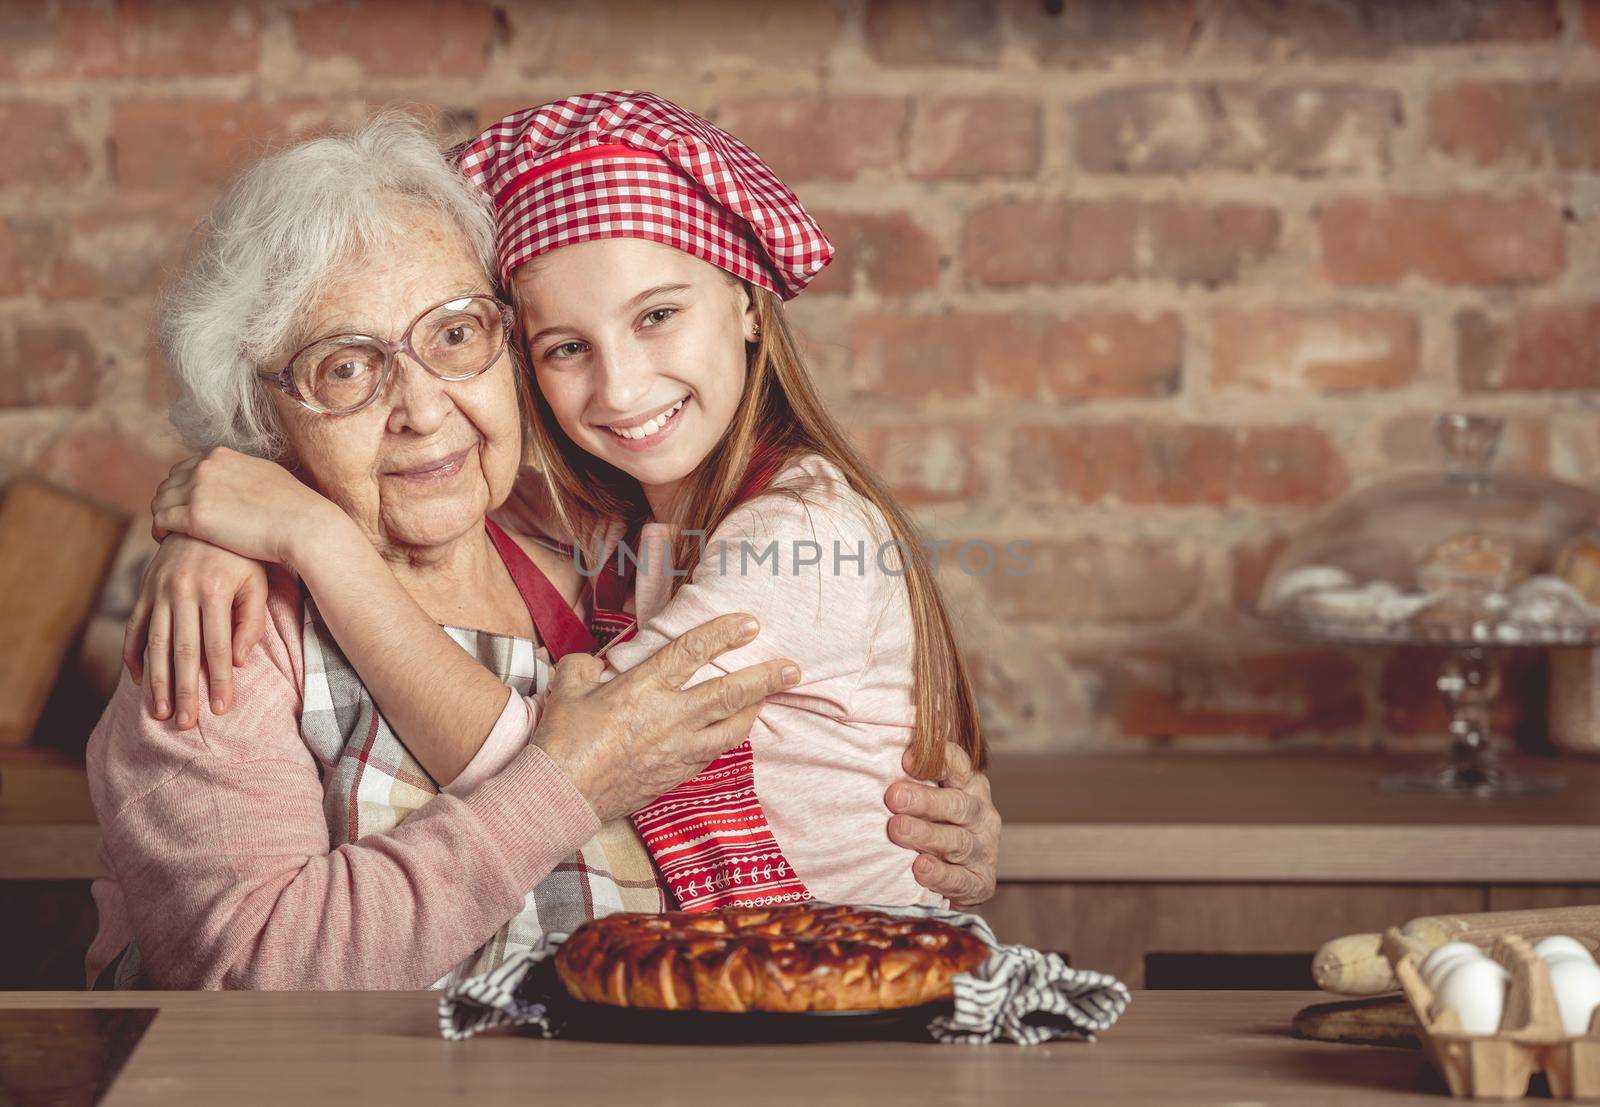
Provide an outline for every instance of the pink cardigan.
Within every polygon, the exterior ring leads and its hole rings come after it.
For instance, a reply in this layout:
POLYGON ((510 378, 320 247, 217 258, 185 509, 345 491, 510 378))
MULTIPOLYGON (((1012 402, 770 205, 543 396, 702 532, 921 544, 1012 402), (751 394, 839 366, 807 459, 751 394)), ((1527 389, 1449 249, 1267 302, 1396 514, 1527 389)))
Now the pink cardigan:
POLYGON ((525 893, 593 836, 600 824, 582 796, 536 745, 523 745, 490 779, 448 788, 393 830, 330 850, 318 767, 299 730, 302 687, 301 606, 297 586, 286 573, 272 569, 266 635, 245 666, 235 670, 235 707, 223 718, 209 713, 209 691, 201 684, 199 727, 186 732, 150 717, 126 672, 88 744, 90 790, 102 832, 101 857, 109 875, 93 885, 101 926, 85 962, 89 983, 127 943, 136 939, 146 975, 161 988, 412 989, 428 987, 478 947, 523 906, 525 893))

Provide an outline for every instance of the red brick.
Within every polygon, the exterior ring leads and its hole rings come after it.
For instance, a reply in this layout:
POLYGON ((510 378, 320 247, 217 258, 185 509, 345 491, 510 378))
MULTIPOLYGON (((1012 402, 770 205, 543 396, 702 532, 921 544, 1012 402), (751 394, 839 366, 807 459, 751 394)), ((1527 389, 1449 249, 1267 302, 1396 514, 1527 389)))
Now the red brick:
POLYGON ((1390 145, 1402 114, 1398 96, 1391 91, 1359 85, 1308 84, 1268 86, 1255 81, 1185 86, 1165 84, 1114 88, 1079 103, 1072 108, 1074 152, 1079 165, 1093 172, 1141 174, 1186 173, 1212 169, 1318 176, 1379 173, 1390 165, 1390 145))
POLYGON ((1160 397, 1172 394, 1178 386, 1182 361, 1182 322, 1174 312, 1145 318, 1126 312, 1081 312, 1062 319, 1033 314, 860 314, 854 319, 848 344, 855 354, 858 391, 890 399, 991 397, 1059 402, 1114 398, 1160 397))
POLYGON ((1272 253, 1280 238, 1281 220, 1276 210, 1259 205, 1232 203, 1208 205, 1170 201, 1107 200, 1103 201, 1002 201, 979 208, 968 219, 962 236, 962 255, 971 284, 1003 288, 1027 284, 1082 284, 1127 279, 1159 279, 1212 286, 1234 281, 1245 269, 1272 253))
POLYGON ((1411 275, 1445 285, 1479 285, 1538 282, 1559 275, 1564 265, 1563 219, 1559 203, 1544 194, 1525 192, 1516 195, 1498 196, 1477 193, 1337 199, 1321 207, 1318 217, 1325 271, 1334 282, 1349 285, 1392 285, 1411 275))
MULTIPOLYGON (((1380 439, 1384 460, 1395 468, 1443 469, 1444 456, 1436 437, 1435 426, 1437 412, 1412 412, 1389 418, 1382 427, 1380 439)), ((1504 429, 1494 465, 1497 470, 1540 473, 1549 472, 1551 446, 1549 425, 1542 416, 1503 415, 1504 429)))
POLYGON ((1560 34, 1561 21, 1555 0, 1431 0, 1415 3, 1329 3, 1324 0, 1283 0, 1268 4, 1229 3, 1216 7, 1207 27, 1207 52, 1219 58, 1246 60, 1256 65, 1291 58, 1375 58, 1410 49, 1500 43, 1551 41, 1560 34))
POLYGON ((363 104, 300 100, 274 102, 152 99, 118 102, 113 109, 113 174, 119 186, 132 189, 180 189, 221 185, 270 149, 317 134, 357 124, 366 114, 363 104))
POLYGON ((1066 749, 1085 749, 1094 746, 1100 727, 1096 712, 1094 673, 1071 666, 1060 650, 1027 639, 1032 626, 1007 626, 1003 639, 990 650, 975 645, 967 628, 971 624, 957 616, 962 629, 962 649, 987 735, 1009 751, 1027 749, 1061 752, 1066 749))
POLYGON ((1339 496, 1349 483, 1342 457, 1323 431, 1307 425, 1233 427, 1205 424, 1172 424, 1126 421, 1113 423, 1021 426, 1014 432, 1010 454, 1012 487, 1021 493, 1061 494, 1085 502, 1111 501, 1135 505, 1218 506, 1247 501, 1266 506, 1323 504, 1339 496))
POLYGON ((520 72, 542 80, 555 73, 575 76, 565 93, 593 87, 596 72, 635 74, 646 72, 668 75, 670 80, 628 81, 598 87, 652 89, 698 111, 703 110, 667 85, 682 79, 685 92, 709 73, 726 69, 794 73, 814 70, 825 62, 838 34, 838 8, 832 3, 756 3, 731 6, 715 3, 668 4, 655 0, 608 0, 602 9, 591 0, 541 0, 537 3, 495 5, 504 11, 510 38, 504 47, 520 72))
POLYGON ((18 296, 30 287, 35 275, 24 269, 24 262, 28 254, 16 225, 19 221, 14 218, 0 219, 0 296, 18 296))
POLYGON ((1591 170, 1600 168, 1600 136, 1593 122, 1600 117, 1600 84, 1481 82, 1455 85, 1436 92, 1429 103, 1429 146, 1455 159, 1478 167, 1499 166, 1524 169, 1552 167, 1565 170, 1591 170))
POLYGON ((1180 389, 1183 361, 1183 324, 1178 314, 1169 311, 1148 318, 1122 311, 1085 312, 1075 314, 1052 325, 1044 345, 1041 400, 1058 402, 1107 398, 1157 398, 1174 394, 1180 389))
POLYGON ((199 203, 152 203, 114 195, 94 208, 62 218, 44 289, 49 296, 103 301, 154 294, 162 279, 177 266, 190 233, 202 214, 199 203))
POLYGON ((41 476, 84 494, 123 508, 137 520, 148 520, 150 499, 182 452, 176 447, 163 448, 143 443, 90 416, 79 422, 54 441, 38 461, 34 470, 41 476))
POLYGON ((1001 7, 987 0, 869 0, 864 19, 864 33, 867 52, 877 63, 892 66, 957 65, 968 67, 993 67, 999 61, 1001 50, 1001 7))
MULTIPOLYGON (((1026 540, 1027 546, 1015 548, 1022 558, 1011 557, 1006 544, 1014 539, 991 539, 994 569, 981 579, 997 617, 1022 622, 1038 620, 1079 621, 1112 624, 1161 622, 1180 616, 1194 605, 1202 589, 1205 558, 1196 543, 1156 539, 1115 539, 1092 535, 1065 539, 1026 540)), ((942 572, 952 572, 959 545, 946 549, 942 572)), ((982 564, 977 554, 970 554, 968 564, 974 571, 982 564)))
POLYGON ((1345 492, 1349 485, 1348 471, 1337 448, 1322 430, 1308 425, 1243 428, 1239 436, 1234 488, 1239 497, 1267 506, 1311 506, 1329 503, 1345 492))
POLYGON ((849 180, 871 171, 891 168, 902 161, 908 106, 904 98, 862 95, 819 98, 742 98, 712 112, 708 117, 752 147, 784 180, 849 180))
POLYGON ((890 399, 911 401, 988 396, 1022 399, 1036 395, 1044 356, 1045 322, 1038 317, 998 313, 929 315, 862 313, 853 320, 849 345, 855 354, 858 390, 890 399))
POLYGON ((389 77, 425 75, 478 76, 485 72, 496 28, 491 7, 480 0, 324 0, 317 5, 292 12, 295 44, 302 53, 315 58, 351 58, 367 72, 389 77))
POLYGON ((0 218, 0 296, 15 296, 36 290, 43 282, 59 237, 54 226, 48 219, 25 215, 0 218))
POLYGON ((63 415, 59 412, 42 412, 30 409, 17 409, 8 411, 0 410, 0 482, 9 482, 10 478, 21 472, 31 470, 44 451, 59 434, 63 415))
POLYGON ((881 294, 896 295, 937 288, 941 263, 939 245, 909 212, 868 213, 814 211, 814 215, 837 250, 831 262, 808 288, 816 292, 846 292, 866 288, 881 294))
POLYGON ((1493 318, 1478 310, 1462 311, 1456 318, 1461 389, 1466 392, 1567 390, 1600 388, 1600 301, 1524 306, 1509 319, 1493 318))
POLYGON ((1017 39, 1034 51, 1044 66, 1075 69, 1098 69, 1123 64, 1155 64, 1179 61, 1190 50, 1202 27, 1196 0, 1116 0, 1112 2, 1065 3, 1057 14, 1046 11, 1045 4, 1021 0, 1005 5, 1017 39))
POLYGON ((1366 716, 1360 666, 1349 652, 1323 648, 1275 648, 1192 636, 1195 640, 1085 656, 1082 662, 1102 671, 1104 696, 1124 738, 1243 737, 1284 738, 1309 732, 1337 731, 1359 726, 1366 716))
POLYGON ((1268 308, 1253 311, 1222 309, 1216 315, 1212 383, 1218 387, 1240 386, 1263 390, 1342 392, 1390 389, 1410 383, 1419 373, 1419 323, 1411 312, 1395 309, 1338 308, 1305 310, 1268 308))
POLYGON ((962 180, 1033 177, 1039 170, 1042 139, 1041 112, 1037 102, 1020 97, 994 95, 936 99, 918 104, 912 119, 907 165, 913 178, 928 180, 962 180))
POLYGON ((166 369, 164 358, 156 342, 150 341, 144 350, 144 372, 141 398, 146 406, 164 415, 178 394, 177 389, 166 369))
POLYGON ((0 163, 0 188, 31 186, 62 192, 77 188, 90 167, 90 155, 84 144, 73 134, 68 110, 57 105, 26 101, 0 102, 0 146, 10 153, 0 163))
POLYGON ((510 115, 541 104, 550 102, 571 94, 571 86, 564 84, 541 84, 518 89, 513 95, 493 95, 475 99, 468 107, 461 110, 473 138, 494 123, 510 115))
POLYGON ((980 492, 978 453, 981 433, 973 424, 934 420, 899 426, 874 425, 857 434, 867 461, 890 485, 900 503, 910 506, 970 500, 980 492))
POLYGON ((1223 505, 1229 501, 1235 457, 1234 433, 1226 427, 1191 424, 1173 425, 1139 422, 1021 426, 1013 434, 1010 455, 1012 488, 1020 493, 1062 494, 1082 502, 1112 501, 1134 505, 1223 505))
POLYGON ((0 339, 4 368, 0 373, 0 407, 89 407, 96 400, 103 371, 100 357, 89 337, 83 330, 69 324, 16 322, 0 339))
POLYGON ((172 3, 161 0, 62 0, 49 4, 25 1, 0 6, 0 80, 187 77, 242 73, 256 69, 259 59, 260 18, 256 3, 172 3))

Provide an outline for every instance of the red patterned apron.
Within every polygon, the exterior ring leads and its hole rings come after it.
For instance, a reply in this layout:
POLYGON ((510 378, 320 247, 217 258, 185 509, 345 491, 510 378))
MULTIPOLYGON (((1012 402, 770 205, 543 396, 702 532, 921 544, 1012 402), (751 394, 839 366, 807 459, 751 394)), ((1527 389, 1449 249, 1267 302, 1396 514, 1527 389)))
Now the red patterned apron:
MULTIPOLYGON (((632 820, 682 911, 704 911, 737 904, 768 905, 813 899, 780 850, 754 789, 752 744, 747 739, 714 760, 705 770, 631 815, 632 820)), ((622 609, 633 586, 631 562, 612 555, 594 580, 590 632, 600 650, 635 636, 637 621, 622 609)), ((735 499, 739 503, 764 491, 781 468, 781 459, 772 449, 758 450, 735 499)), ((625 538, 636 550, 637 527, 625 538)))

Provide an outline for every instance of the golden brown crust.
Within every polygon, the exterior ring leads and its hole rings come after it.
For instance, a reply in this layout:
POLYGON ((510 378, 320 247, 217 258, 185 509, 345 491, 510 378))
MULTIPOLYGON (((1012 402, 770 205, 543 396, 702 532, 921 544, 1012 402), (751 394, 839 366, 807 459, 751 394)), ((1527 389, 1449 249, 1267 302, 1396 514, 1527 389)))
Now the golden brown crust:
POLYGON ((1560 575, 1591 603, 1600 603, 1600 535, 1586 534, 1575 537, 1564 547, 1559 556, 1555 572, 1560 575))
POLYGON ((668 1010, 801 1012, 900 1008, 953 997, 951 978, 980 964, 991 952, 982 940, 963 929, 932 919, 903 918, 843 905, 796 904, 770 908, 734 908, 709 913, 615 914, 583 924, 556 952, 555 972, 573 998, 603 1004, 668 1010))

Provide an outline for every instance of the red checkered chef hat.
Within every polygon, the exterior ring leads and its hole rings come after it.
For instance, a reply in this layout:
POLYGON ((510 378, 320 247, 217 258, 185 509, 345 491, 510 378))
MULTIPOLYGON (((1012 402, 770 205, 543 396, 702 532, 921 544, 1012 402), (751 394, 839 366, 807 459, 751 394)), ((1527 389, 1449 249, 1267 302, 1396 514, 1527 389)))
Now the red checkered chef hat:
POLYGON ((594 239, 637 236, 675 247, 788 299, 798 294, 829 262, 834 248, 794 194, 750 148, 705 119, 649 92, 615 91, 574 96, 508 115, 458 151, 458 164, 469 180, 491 198, 496 215, 500 270, 508 286, 514 269, 549 250, 594 239))

